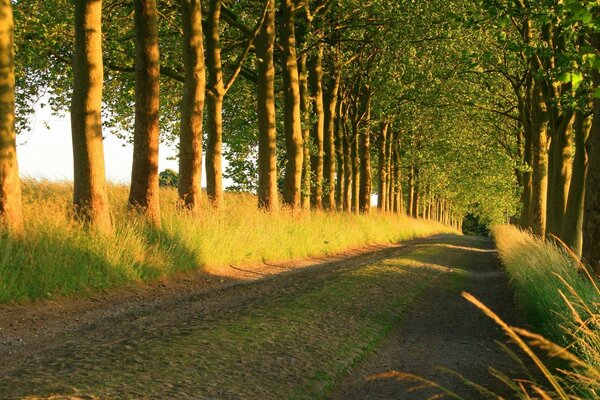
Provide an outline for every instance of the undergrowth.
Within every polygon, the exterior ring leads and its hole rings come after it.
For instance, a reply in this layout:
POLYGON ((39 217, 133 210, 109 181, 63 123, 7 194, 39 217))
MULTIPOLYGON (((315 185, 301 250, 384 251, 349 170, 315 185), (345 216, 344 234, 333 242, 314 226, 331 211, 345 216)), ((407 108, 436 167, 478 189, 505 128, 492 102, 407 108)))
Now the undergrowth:
POLYGON ((33 300, 121 287, 170 277, 177 273, 224 265, 279 261, 337 253, 349 248, 371 244, 383 244, 452 231, 440 224, 389 214, 372 213, 368 215, 317 212, 293 213, 283 210, 273 214, 257 210, 255 197, 247 194, 226 194, 224 210, 215 210, 205 206, 198 214, 192 215, 177 208, 177 194, 175 189, 161 189, 161 203, 162 223, 160 228, 151 227, 139 216, 129 211, 126 206, 128 191, 127 186, 111 185, 109 191, 115 233, 109 237, 100 237, 88 232, 69 217, 73 184, 41 181, 24 181, 23 196, 26 234, 21 240, 15 241, 5 236, 0 237, 0 303, 25 300, 33 300))

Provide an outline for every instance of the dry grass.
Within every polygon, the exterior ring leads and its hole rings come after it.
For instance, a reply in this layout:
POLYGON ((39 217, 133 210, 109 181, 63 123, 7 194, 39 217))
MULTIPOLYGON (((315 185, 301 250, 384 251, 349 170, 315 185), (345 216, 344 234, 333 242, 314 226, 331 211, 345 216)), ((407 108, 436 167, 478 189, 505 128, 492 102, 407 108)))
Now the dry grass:
POLYGON ((588 268, 557 244, 543 240, 511 226, 501 226, 493 230, 500 256, 510 276, 518 300, 536 327, 543 332, 544 336, 520 328, 509 326, 483 304, 466 294, 466 297, 500 325, 505 332, 535 364, 544 378, 545 382, 533 382, 523 381, 513 383, 523 398, 550 399, 600 399, 600 292, 597 281, 589 272, 588 268), (545 363, 549 358, 552 365, 545 363), (543 353, 543 358, 536 353, 543 353))
POLYGON ((23 188, 24 211, 26 220, 26 235, 21 241, 15 242, 6 237, 0 237, 1 258, 0 263, 0 302, 37 299, 126 286, 168 277, 179 272, 232 264, 240 265, 268 261, 280 261, 336 253, 355 246, 396 242, 451 231, 448 227, 435 223, 376 213, 366 216, 340 213, 336 214, 318 212, 295 214, 283 210, 274 215, 257 210, 255 196, 240 194, 226 194, 226 207, 220 211, 205 209, 195 216, 176 208, 177 195, 175 189, 161 189, 162 228, 158 229, 148 226, 143 219, 127 210, 126 204, 128 189, 124 186, 111 186, 109 190, 115 231, 112 237, 97 237, 87 232, 69 217, 72 184, 26 181, 23 188))

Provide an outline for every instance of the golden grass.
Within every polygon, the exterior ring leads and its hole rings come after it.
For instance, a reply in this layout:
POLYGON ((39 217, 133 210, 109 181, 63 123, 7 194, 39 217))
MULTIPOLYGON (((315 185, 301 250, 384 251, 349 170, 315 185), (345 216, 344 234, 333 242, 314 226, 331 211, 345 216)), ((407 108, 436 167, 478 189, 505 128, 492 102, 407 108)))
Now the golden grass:
POLYGON ((162 226, 158 229, 150 226, 139 216, 129 211, 126 206, 128 187, 121 185, 112 185, 109 189, 115 232, 110 238, 91 235, 69 216, 73 184, 41 181, 24 181, 23 194, 26 235, 18 242, 0 236, 2 255, 0 262, 0 302, 28 299, 36 299, 125 286, 169 277, 178 272, 201 269, 210 270, 222 265, 241 265, 260 262, 289 260, 319 255, 335 254, 349 248, 363 245, 391 243, 434 234, 453 231, 441 224, 375 212, 370 215, 319 212, 297 213, 283 211, 273 214, 257 210, 255 197, 247 194, 226 194, 224 210, 206 208, 194 215, 177 208, 177 194, 175 189, 161 189, 162 226))
POLYGON ((521 381, 516 384, 522 398, 561 399, 600 399, 600 292, 597 281, 589 272, 588 268, 558 244, 546 241, 511 226, 501 226, 492 230, 501 258, 510 277, 519 302, 536 326, 543 332, 544 336, 519 328, 508 325, 489 309, 472 296, 465 293, 465 297, 501 326, 504 331, 534 363, 544 378, 545 382, 533 382, 521 381), (545 357, 539 357, 534 350, 542 353, 545 357), (547 358, 551 360, 551 366, 546 363, 547 358))

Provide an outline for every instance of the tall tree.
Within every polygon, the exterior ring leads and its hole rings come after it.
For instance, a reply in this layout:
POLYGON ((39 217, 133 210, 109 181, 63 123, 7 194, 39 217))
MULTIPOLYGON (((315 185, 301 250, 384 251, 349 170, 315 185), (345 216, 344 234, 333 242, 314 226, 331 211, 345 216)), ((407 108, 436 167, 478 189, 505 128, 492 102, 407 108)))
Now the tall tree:
POLYGON ((201 0, 181 0, 183 35, 183 57, 185 73, 184 94, 182 101, 182 108, 179 151, 179 178, 178 191, 180 200, 185 207, 193 211, 197 210, 200 206, 202 166, 202 129, 206 82, 205 71, 202 23, 201 0))
POLYGON ((206 167, 207 193, 212 205, 218 208, 222 205, 223 198, 222 169, 222 131, 223 121, 222 117, 223 99, 225 95, 225 85, 222 68, 221 57, 220 27, 222 0, 209 0, 206 36, 206 62, 208 71, 207 110, 208 114, 207 123, 206 167))
POLYGON ((15 115, 15 82, 14 59, 14 27, 11 0, 0 0, 0 225, 10 233, 19 236, 23 231, 23 224, 20 183, 18 171, 16 148, 15 115))
POLYGON ((257 109, 259 132, 258 177, 258 206, 268 210, 275 210, 278 206, 276 148, 276 123, 275 100, 275 72, 273 55, 275 35, 275 9, 274 0, 265 0, 265 5, 267 12, 258 37, 256 41, 256 53, 258 60, 257 91, 257 109))
MULTIPOLYGON (((589 262, 597 273, 600 273, 600 185, 597 183, 600 182, 600 97, 596 96, 593 101, 593 119, 589 139, 589 161, 587 181, 585 196, 585 215, 583 227, 583 258, 589 262)), ((594 31, 591 35, 591 44, 595 49, 597 55, 600 51, 600 33, 594 31)), ((593 85, 597 93, 600 87, 600 72, 597 68, 593 73, 593 85)), ((597 11, 595 15, 598 17, 600 13, 597 11)))
POLYGON ((285 169, 283 196, 284 203, 294 209, 300 209, 301 184, 303 160, 303 147, 300 106, 300 93, 295 38, 295 14, 297 5, 295 0, 282 0, 281 6, 280 38, 283 49, 282 60, 284 95, 284 125, 287 161, 285 169))
POLYGON ((80 0, 75 2, 75 47, 73 63, 74 84, 71 107, 71 120, 74 166, 74 204, 76 217, 89 225, 94 229, 105 234, 110 233, 112 229, 106 185, 101 115, 103 82, 102 31, 101 27, 102 11, 102 0, 80 0))
POLYGON ((316 154, 313 155, 311 160, 311 168, 314 173, 314 183, 311 197, 313 205, 317 209, 323 208, 323 175, 324 171, 323 167, 324 147, 323 149, 324 133, 324 122, 325 122, 322 84, 323 74, 322 60, 323 56, 323 46, 318 46, 317 52, 310 60, 309 78, 311 95, 313 102, 313 109, 316 120, 313 125, 311 132, 312 144, 316 150, 316 154))
POLYGON ((129 205, 144 213, 152 224, 159 225, 160 219, 158 161, 159 139, 159 87, 160 61, 158 37, 158 15, 155 0, 134 0, 135 35, 136 39, 135 112, 134 144, 131 186, 129 198, 129 205))

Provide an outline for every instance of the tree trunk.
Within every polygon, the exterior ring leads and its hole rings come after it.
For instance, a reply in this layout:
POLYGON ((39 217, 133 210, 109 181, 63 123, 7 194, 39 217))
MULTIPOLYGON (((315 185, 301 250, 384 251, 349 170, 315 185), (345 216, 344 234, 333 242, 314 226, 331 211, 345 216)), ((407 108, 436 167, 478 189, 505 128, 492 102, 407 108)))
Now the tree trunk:
POLYGON ((344 133, 343 106, 342 102, 338 102, 338 107, 337 116, 335 119, 335 140, 336 162, 337 166, 336 171, 336 206, 337 210, 344 210, 344 178, 345 180, 347 166, 345 162, 344 151, 344 133))
POLYGON ((408 172, 408 177, 407 200, 407 205, 406 214, 409 216, 414 217, 413 211, 414 207, 414 167, 415 166, 411 165, 408 172))
POLYGON ((520 224, 523 228, 527 228, 531 227, 531 209, 532 187, 532 171, 531 171, 533 159, 532 137, 531 130, 531 123, 528 127, 524 127, 524 164, 526 168, 522 175, 523 192, 521 198, 522 207, 520 219, 520 224))
POLYGON ((420 197, 419 176, 419 170, 415 167, 413 170, 413 179, 414 183, 413 184, 414 190, 412 200, 412 208, 411 215, 415 218, 419 218, 420 197))
POLYGON ((379 178, 378 199, 377 206, 380 211, 387 211, 388 193, 388 181, 389 179, 387 171, 388 160, 387 159, 387 140, 389 123, 383 123, 380 130, 379 151, 379 178))
POLYGON ((349 212, 352 210, 352 181, 354 165, 353 164, 352 149, 353 147, 346 133, 343 138, 343 145, 345 169, 344 181, 343 200, 344 204, 343 207, 344 211, 349 212))
POLYGON ((204 52, 201 7, 201 0, 181 0, 182 9, 183 43, 183 59, 185 71, 184 94, 182 101, 182 111, 180 132, 178 193, 182 205, 192 211, 197 211, 200 207, 202 167, 202 130, 206 80, 205 73, 204 52))
MULTIPOLYGON (((593 101, 593 120, 589 140, 589 161, 587 183, 585 195, 585 217, 583 227, 583 258, 588 261, 597 274, 600 273, 600 185, 597 183, 600 182, 600 98, 595 97, 593 101)), ((593 32, 591 42, 598 52, 600 49, 600 34, 593 32)), ((600 73, 596 70, 593 75, 594 87, 597 91, 600 87, 600 73)))
POLYGON ((339 89, 341 78, 341 72, 340 67, 336 65, 333 79, 325 95, 325 105, 326 103, 324 118, 325 129, 324 132, 324 177, 323 181, 324 201, 324 206, 331 210, 335 210, 335 171, 336 167, 335 162, 335 120, 339 89))
POLYGON ((402 181, 401 164, 400 153, 397 147, 394 146, 393 154, 394 160, 393 166, 394 174, 394 195, 393 212, 402 214, 404 209, 403 204, 402 181))
POLYGON ((367 124, 362 130, 360 145, 360 173, 359 208, 361 213, 369 213, 370 209, 372 186, 370 147, 370 128, 367 124))
POLYGON ((20 183, 17 160, 16 147, 15 114, 15 82, 14 59, 14 27, 11 0, 0 0, 0 228, 17 237, 23 235, 23 221, 20 183))
POLYGON ((286 145, 286 155, 287 161, 285 170, 283 194, 284 203, 294 209, 300 209, 301 182, 303 159, 303 145, 301 123, 299 82, 295 42, 295 21, 294 17, 296 2, 292 0, 282 0, 281 7, 280 40, 283 48, 282 59, 284 98, 284 125, 286 145))
MULTIPOLYGON (((396 149, 395 139, 393 130, 388 130, 388 135, 386 148, 385 152, 386 156, 386 171, 388 179, 388 183, 387 187, 388 191, 386 198, 385 211, 392 211, 394 208, 394 192, 395 188, 394 181, 390 177, 394 174, 395 168, 397 168, 395 156, 394 156, 396 149)), ((398 166, 399 169, 399 163, 398 166)))
POLYGON ((225 93, 221 58, 220 31, 221 0, 209 0, 206 39, 206 65, 208 72, 207 99, 207 109, 208 113, 207 120, 206 171, 207 191, 208 197, 212 205, 216 208, 221 208, 223 201, 222 162, 222 114, 223 100, 225 93))
POLYGON ((577 255, 581 256, 582 235, 584 196, 588 166, 588 156, 586 146, 590 131, 591 125, 591 117, 585 117, 582 112, 578 112, 574 123, 575 139, 575 156, 573 162, 573 171, 570 184, 566 211, 564 220, 563 221, 561 238, 577 255))
POLYGON ((568 194, 572 171, 572 151, 573 143, 572 139, 574 115, 573 111, 568 111, 563 114, 561 123, 557 128, 553 140, 554 144, 553 151, 553 167, 551 176, 548 184, 549 198, 552 198, 552 206, 548 202, 547 215, 547 231, 557 236, 560 236, 564 217, 566 211, 568 194))
POLYGON ((129 202, 130 206, 145 214, 150 222, 155 225, 160 225, 159 183, 158 170, 159 131, 159 88, 160 62, 158 38, 158 16, 155 0, 134 0, 136 46, 135 124, 132 175, 129 202))
POLYGON ((258 177, 258 206, 267 210, 276 210, 278 206, 276 153, 276 127, 275 94, 274 84, 275 74, 273 55, 275 35, 275 13, 273 0, 266 0, 269 7, 256 42, 256 54, 258 61, 257 94, 257 108, 259 132, 258 177))
MULTIPOLYGON (((316 152, 311 159, 304 161, 310 163, 314 176, 314 184, 311 195, 313 204, 316 209, 323 209, 323 191, 324 157, 324 110, 322 82, 323 73, 322 62, 323 49, 320 45, 315 56, 311 57, 310 64, 309 78, 311 95, 313 102, 313 110, 316 120, 312 128, 312 145, 316 152)), ((307 129, 309 123, 307 120, 307 129)))
POLYGON ((532 109, 532 140, 533 158, 532 189, 532 203, 531 208, 532 222, 531 227, 534 234, 544 236, 546 231, 547 181, 548 183, 548 162, 547 135, 548 119, 547 108, 542 96, 542 87, 536 82, 534 87, 532 109))
POLYGON ((308 85, 307 57, 305 53, 300 56, 299 73, 300 87, 301 107, 301 111, 303 119, 302 129, 303 145, 303 162, 302 177, 301 200, 302 209, 310 210, 311 202, 311 144, 310 113, 310 95, 308 85))
POLYGON ((359 211, 359 203, 360 181, 360 170, 359 153, 360 155, 359 146, 359 138, 358 127, 354 127, 354 136, 352 144, 352 151, 351 155, 352 159, 352 196, 351 200, 352 204, 352 211, 358 213, 359 211))
POLYGON ((75 215, 77 219, 89 225, 92 229, 105 234, 110 234, 112 229, 106 185, 101 117, 103 80, 102 39, 101 22, 102 0, 75 1, 75 47, 73 63, 74 84, 71 107, 71 120, 74 166, 74 193, 73 198, 75 215))

